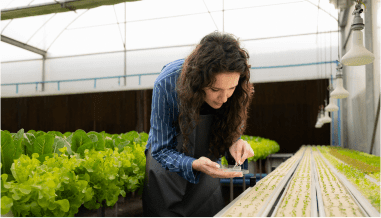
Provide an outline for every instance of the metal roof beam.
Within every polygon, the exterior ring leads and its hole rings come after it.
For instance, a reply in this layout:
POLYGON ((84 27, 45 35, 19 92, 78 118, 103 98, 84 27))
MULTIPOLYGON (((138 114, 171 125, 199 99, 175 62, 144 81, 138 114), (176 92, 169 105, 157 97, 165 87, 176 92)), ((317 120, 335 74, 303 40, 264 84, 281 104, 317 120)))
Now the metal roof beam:
POLYGON ((64 0, 58 2, 38 4, 29 6, 20 7, 5 9, 1 10, 1 20, 5 20, 18 18, 34 16, 41 15, 56 13, 71 11, 74 11, 78 9, 89 9, 97 7, 104 5, 113 5, 118 4, 123 2, 140 1, 138 0, 64 0))
POLYGON ((11 38, 7 37, 3 35, 1 35, 1 41, 18 47, 32 52, 38 54, 43 55, 41 56, 46 57, 47 52, 38 48, 34 47, 18 41, 11 38))

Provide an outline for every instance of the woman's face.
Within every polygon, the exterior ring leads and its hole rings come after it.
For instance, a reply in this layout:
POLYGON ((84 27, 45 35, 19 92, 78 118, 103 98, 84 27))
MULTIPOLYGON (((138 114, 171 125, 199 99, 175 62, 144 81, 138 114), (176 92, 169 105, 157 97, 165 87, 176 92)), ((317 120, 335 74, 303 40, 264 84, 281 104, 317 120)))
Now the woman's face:
POLYGON ((221 73, 216 75, 216 79, 215 83, 210 86, 212 87, 207 87, 203 88, 206 94, 205 100, 212 108, 217 109, 221 107, 234 92, 235 89, 238 84, 240 76, 240 73, 236 72, 232 73, 221 73))

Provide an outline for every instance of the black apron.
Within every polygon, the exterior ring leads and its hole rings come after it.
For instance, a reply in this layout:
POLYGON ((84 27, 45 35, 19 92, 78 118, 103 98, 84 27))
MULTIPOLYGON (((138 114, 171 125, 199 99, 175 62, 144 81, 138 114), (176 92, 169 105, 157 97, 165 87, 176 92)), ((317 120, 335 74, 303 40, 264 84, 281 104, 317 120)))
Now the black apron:
MULTIPOLYGON (((156 217, 163 216, 167 217, 172 216, 177 216, 212 217, 225 207, 224 200, 222 195, 220 182, 219 178, 213 178, 207 174, 201 173, 198 184, 192 184, 174 172, 164 169, 151 155, 151 147, 146 151, 146 173, 143 192, 143 210, 144 216, 154 216, 156 217)), ((217 159, 208 155, 209 151, 209 143, 210 127, 213 121, 213 115, 200 115, 200 121, 198 125, 189 136, 189 142, 187 146, 189 155, 197 159, 202 156, 207 157, 216 162, 217 159)), ((183 139, 181 133, 176 136, 178 144, 177 150, 181 152, 183 139)))

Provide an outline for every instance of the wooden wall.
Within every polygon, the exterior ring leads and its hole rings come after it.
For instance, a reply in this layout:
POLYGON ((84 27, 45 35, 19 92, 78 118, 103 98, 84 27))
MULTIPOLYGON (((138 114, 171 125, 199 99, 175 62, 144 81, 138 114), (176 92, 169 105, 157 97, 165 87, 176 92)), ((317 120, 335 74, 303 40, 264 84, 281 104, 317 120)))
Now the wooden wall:
POLYGON ((133 130, 148 133, 149 129, 149 119, 151 107, 152 90, 141 90, 137 91, 109 92, 85 94, 65 95, 34 97, 12 98, 1 98, 1 129, 16 132, 22 128, 25 132, 30 130, 55 131, 59 131, 63 133, 68 131, 73 132, 78 129, 82 129, 86 132, 93 131, 100 132, 104 131, 111 134, 116 134, 125 133, 133 130))
MULTIPOLYGON (((1 98, 1 129, 16 132, 22 128, 26 131, 33 130, 41 130, 46 132, 54 130, 63 133, 68 131, 73 132, 80 128, 86 132, 93 131, 100 132, 104 131, 111 134, 125 133, 133 130, 149 133, 152 95, 152 90, 140 90, 138 91, 124 91, 69 95, 14 98, 1 98)), ((325 124, 321 129, 315 128, 319 103, 320 105, 324 100, 323 91, 328 85, 328 80, 312 80, 306 81, 267 83, 255 84, 255 94, 251 106, 246 135, 258 136, 274 140, 281 146, 279 153, 292 153, 297 151, 302 144, 326 145, 330 144, 330 125, 325 124)))
POLYGON ((276 141, 280 146, 280 151, 277 153, 293 153, 297 151, 301 145, 305 144, 316 145, 330 145, 330 124, 324 124, 320 129, 315 127, 319 107, 324 101, 323 87, 327 96, 328 92, 327 88, 328 84, 328 80, 310 80, 308 81, 282 82, 254 84, 255 90, 254 98, 250 107, 250 116, 248 120, 248 125, 245 134, 254 136, 258 136, 276 141))

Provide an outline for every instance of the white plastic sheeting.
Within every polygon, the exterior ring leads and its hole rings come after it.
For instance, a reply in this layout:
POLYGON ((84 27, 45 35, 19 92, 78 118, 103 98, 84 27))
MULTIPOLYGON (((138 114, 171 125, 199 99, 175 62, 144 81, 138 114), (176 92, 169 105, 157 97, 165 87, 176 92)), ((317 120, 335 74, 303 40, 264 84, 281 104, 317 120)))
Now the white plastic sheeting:
MULTIPOLYGON (((337 31, 338 27, 337 22, 338 12, 328 0, 269 0, 265 1, 239 0, 144 0, 140 1, 123 3, 111 6, 102 6, 94 9, 1 21, 1 34, 48 52, 44 63, 41 56, 6 43, 1 42, 1 96, 6 97, 94 92, 146 88, 152 88, 156 75, 142 76, 139 86, 139 77, 127 77, 125 86, 123 78, 102 79, 70 82, 63 82, 62 80, 69 80, 153 73, 159 73, 164 65, 174 60, 186 57, 203 36, 215 30, 231 33, 240 38, 243 47, 249 51, 251 64, 253 68, 251 81, 255 83, 302 80, 328 78, 335 74, 338 41, 337 31), (62 81, 54 83, 46 83, 43 92, 41 84, 34 84, 5 86, 11 83, 40 82, 44 79, 46 81, 62 81), (310 64, 328 61, 333 63, 325 64, 310 64)), ((1 0, 1 9, 44 3, 53 0, 1 0)))

